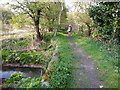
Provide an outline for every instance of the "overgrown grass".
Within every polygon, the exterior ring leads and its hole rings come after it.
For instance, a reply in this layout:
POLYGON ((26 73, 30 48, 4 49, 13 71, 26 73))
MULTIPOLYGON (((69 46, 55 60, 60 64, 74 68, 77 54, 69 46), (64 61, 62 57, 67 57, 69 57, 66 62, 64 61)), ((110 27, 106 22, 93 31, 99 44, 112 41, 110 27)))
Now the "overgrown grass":
POLYGON ((29 38, 21 38, 17 39, 8 39, 2 40, 2 49, 5 50, 9 50, 9 51, 22 49, 27 48, 28 48, 28 45, 31 44, 31 39, 29 38))
POLYGON ((60 60, 55 62, 54 66, 54 70, 51 75, 50 84, 50 88, 68 88, 72 87, 71 85, 72 79, 73 81, 72 72, 72 57, 71 53, 72 55, 72 50, 73 50, 69 42, 69 38, 68 40, 67 35, 59 32, 59 34, 57 34, 56 39, 58 43, 59 48, 58 51, 60 54, 60 60))
POLYGON ((2 62, 5 63, 12 63, 27 64, 43 64, 43 65, 47 63, 47 61, 48 63, 51 57, 52 53, 52 52, 54 48, 54 46, 51 42, 50 39, 51 39, 53 34, 51 33, 47 33, 49 34, 46 34, 44 38, 47 38, 43 40, 45 41, 44 42, 40 42, 40 43, 34 41, 33 43, 36 43, 39 49, 40 48, 47 48, 51 43, 51 48, 47 49, 47 50, 42 52, 38 51, 34 51, 24 52, 20 50, 28 49, 32 48, 32 40, 31 36, 23 38, 13 39, 7 39, 2 41, 2 50, 1 48, 2 54, 2 62))
POLYGON ((100 73, 100 79, 103 84, 104 87, 107 88, 118 88, 118 65, 119 67, 118 63, 117 54, 111 51, 107 50, 103 44, 94 40, 90 38, 84 37, 82 37, 78 35, 73 34, 74 37, 78 45, 82 48, 88 53, 89 57, 90 58, 96 62, 97 63, 96 65, 96 69, 97 67, 100 73))
POLYGON ((4 83, 3 87, 8 86, 9 87, 13 87, 18 89, 21 88, 19 89, 24 88, 44 88, 41 84, 41 80, 42 78, 41 77, 37 78, 33 78, 29 77, 27 78, 23 78, 23 73, 15 73, 13 74, 12 74, 10 78, 7 80, 6 85, 4 83))

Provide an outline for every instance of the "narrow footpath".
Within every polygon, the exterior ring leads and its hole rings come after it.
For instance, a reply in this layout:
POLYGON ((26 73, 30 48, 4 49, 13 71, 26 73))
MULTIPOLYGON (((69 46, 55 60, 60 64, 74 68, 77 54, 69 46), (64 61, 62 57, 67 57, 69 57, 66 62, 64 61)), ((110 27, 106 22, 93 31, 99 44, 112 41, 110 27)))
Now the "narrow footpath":
POLYGON ((75 59, 72 60, 76 60, 74 62, 73 77, 74 75, 74 88, 99 88, 101 84, 100 83, 99 79, 99 75, 97 71, 97 68, 95 66, 94 60, 93 62, 89 57, 88 59, 88 56, 84 50, 83 50, 77 45, 72 36, 67 37, 69 38, 71 44, 74 49, 74 55, 73 55, 75 59), (75 54, 77 57, 78 58, 75 58, 75 54))

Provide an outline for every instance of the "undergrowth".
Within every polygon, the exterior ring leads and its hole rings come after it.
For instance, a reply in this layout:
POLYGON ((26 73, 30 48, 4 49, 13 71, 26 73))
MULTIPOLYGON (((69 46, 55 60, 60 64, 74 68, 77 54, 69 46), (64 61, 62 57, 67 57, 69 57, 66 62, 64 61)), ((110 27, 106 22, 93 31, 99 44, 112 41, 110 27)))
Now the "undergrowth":
MULTIPOLYGON (((23 78, 23 73, 16 73, 12 74, 10 78, 7 80, 6 85, 9 87, 13 87, 17 89, 27 88, 45 88, 43 87, 42 87, 41 82, 42 77, 41 79, 41 77, 37 78, 33 78, 29 77, 27 78, 23 78)), ((5 86, 5 85, 4 84, 4 86, 5 86)))
POLYGON ((50 59, 52 54, 52 52, 54 48, 54 44, 50 41, 53 35, 53 33, 48 33, 43 37, 45 38, 44 41, 39 43, 34 40, 34 43, 32 40, 31 36, 23 38, 13 39, 6 39, 2 41, 2 50, 1 48, 2 54, 2 63, 12 63, 17 64, 15 63, 24 64, 43 64, 47 63, 50 59), (51 43, 51 47, 48 49, 41 52, 42 51, 34 51, 36 50, 26 52, 20 51, 22 50, 34 48, 33 46, 32 48, 32 43, 38 44, 37 47, 38 48, 47 48, 51 43))

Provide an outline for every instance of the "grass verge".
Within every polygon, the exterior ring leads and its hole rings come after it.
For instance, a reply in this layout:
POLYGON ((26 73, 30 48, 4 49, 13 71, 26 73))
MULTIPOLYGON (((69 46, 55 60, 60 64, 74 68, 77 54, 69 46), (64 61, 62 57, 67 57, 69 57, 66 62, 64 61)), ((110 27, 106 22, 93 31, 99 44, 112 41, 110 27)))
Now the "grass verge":
POLYGON ((55 62, 54 67, 54 69, 52 73, 51 74, 50 84, 50 88, 69 88, 71 87, 72 77, 72 54, 71 56, 72 52, 72 47, 69 42, 69 38, 68 40, 67 35, 59 32, 55 39, 58 43, 59 48, 58 51, 60 54, 60 60, 55 62))
POLYGON ((104 45, 90 38, 84 37, 80 37, 79 35, 75 35, 74 33, 73 37, 74 35, 75 40, 79 46, 87 52, 89 56, 88 57, 95 61, 97 64, 96 63, 96 68, 99 70, 100 74, 100 79, 103 84, 104 87, 107 88, 118 88, 118 76, 119 78, 118 69, 118 60, 116 56, 117 56, 116 53, 113 52, 106 49, 104 45))

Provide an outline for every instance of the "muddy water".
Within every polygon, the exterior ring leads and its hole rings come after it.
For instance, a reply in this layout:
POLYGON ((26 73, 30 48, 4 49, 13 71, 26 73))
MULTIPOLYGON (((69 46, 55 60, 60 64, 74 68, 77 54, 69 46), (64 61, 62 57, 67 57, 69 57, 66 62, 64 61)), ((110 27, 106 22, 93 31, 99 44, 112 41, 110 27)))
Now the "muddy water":
POLYGON ((2 69, 0 71, 0 78, 2 78, 9 79, 11 75, 11 74, 15 73, 19 73, 22 72, 23 74, 24 79, 25 78, 30 77, 36 77, 36 78, 41 76, 41 69, 27 68, 20 68, 6 67, 2 67, 2 69))

